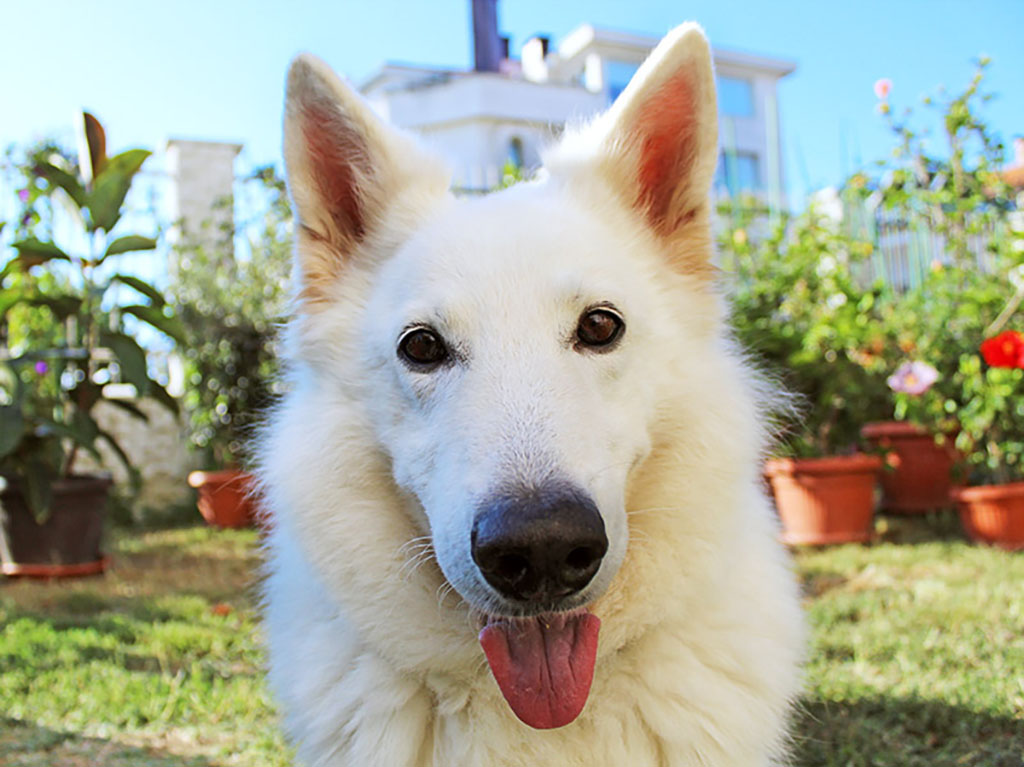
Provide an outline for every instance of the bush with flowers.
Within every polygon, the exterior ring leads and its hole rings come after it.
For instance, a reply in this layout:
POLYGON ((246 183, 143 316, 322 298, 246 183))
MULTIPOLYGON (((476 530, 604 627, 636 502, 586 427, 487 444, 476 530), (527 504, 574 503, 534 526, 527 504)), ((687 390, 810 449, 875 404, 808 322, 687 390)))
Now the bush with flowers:
POLYGON ((846 214, 840 223, 811 210, 792 220, 780 215, 764 235, 764 212, 737 205, 720 209, 726 224, 718 245, 733 304, 732 320, 739 339, 785 387, 800 396, 799 414, 784 423, 790 449, 801 456, 850 451, 857 443, 857 429, 869 421, 912 420, 938 435, 954 434, 968 461, 974 481, 993 482, 1022 475, 1024 440, 1024 399, 1018 367, 983 361, 982 343, 991 353, 997 329, 1024 330, 1014 311, 1024 298, 1024 222, 1015 193, 999 172, 1005 161, 1005 148, 980 117, 980 107, 992 97, 983 90, 986 61, 982 60, 970 84, 959 94, 926 99, 926 105, 937 110, 945 151, 937 151, 927 132, 914 129, 912 113, 895 114, 890 101, 895 86, 888 80, 876 82, 879 109, 898 140, 892 158, 876 170, 854 173, 839 196, 846 214), (903 223, 905 243, 913 226, 943 241, 943 253, 908 284, 894 281, 877 249, 877 233, 851 213, 866 208, 903 223))
POLYGON ((185 365, 184 409, 188 418, 190 446, 197 452, 202 468, 237 468, 245 463, 245 445, 277 392, 277 331, 288 309, 288 289, 292 247, 291 214, 283 179, 270 166, 257 169, 249 179, 263 194, 258 220, 249 229, 248 258, 236 258, 233 253, 233 230, 227 233, 222 247, 203 241, 185 241, 176 247, 177 268, 170 287, 176 311, 184 330, 183 356, 185 365))
POLYGON ((719 240, 721 264, 731 301, 731 323, 741 345, 753 355, 756 364, 794 398, 793 407, 781 409, 779 427, 785 438, 779 448, 799 457, 815 457, 856 452, 860 445, 860 427, 867 421, 885 419, 892 409, 880 363, 885 337, 878 320, 888 298, 884 286, 865 278, 863 271, 872 248, 868 242, 846 236, 835 222, 813 207, 791 221, 781 216, 761 237, 749 234, 764 225, 762 214, 752 207, 722 208, 727 220, 719 240))
MULTIPOLYGON (((903 362, 888 382, 894 392, 896 417, 925 425, 938 435, 951 435, 966 464, 964 479, 970 484, 1001 484, 1024 479, 1024 322, 986 335, 980 317, 997 317, 1004 294, 982 289, 976 283, 973 288, 944 296, 974 310, 965 324, 969 326, 968 334, 957 328, 955 310, 944 311, 939 317, 951 320, 947 330, 915 349, 916 360, 903 362)), ((973 282, 984 283, 992 279, 978 274, 973 282)))
POLYGON ((1024 297, 1024 227, 1017 194, 1001 174, 1006 149, 980 116, 981 106, 992 97, 983 91, 986 60, 981 60, 969 85, 959 95, 925 99, 925 104, 938 109, 946 151, 942 155, 928 150, 927 133, 911 128, 912 112, 895 118, 888 99, 893 86, 877 89, 881 109, 899 142, 892 159, 876 181, 858 173, 849 189, 906 221, 920 220, 945 243, 943 257, 934 261, 919 283, 888 305, 882 315, 887 341, 882 363, 894 394, 894 416, 915 422, 942 438, 955 435, 955 445, 965 458, 966 480, 973 484, 996 484, 1024 478, 1024 392, 1020 356, 1013 356, 1023 325, 1016 311, 1024 297))

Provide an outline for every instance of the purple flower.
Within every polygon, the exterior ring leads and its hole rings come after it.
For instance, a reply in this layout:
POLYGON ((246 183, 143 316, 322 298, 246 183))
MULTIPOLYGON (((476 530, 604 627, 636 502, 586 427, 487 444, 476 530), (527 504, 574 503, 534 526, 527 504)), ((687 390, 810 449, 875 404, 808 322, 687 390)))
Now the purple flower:
POLYGON ((918 361, 908 362, 901 364, 894 374, 887 379, 887 384, 892 391, 916 395, 923 394, 936 382, 939 376, 938 371, 928 363, 918 361))
POLYGON ((23 203, 27 203, 29 199, 30 194, 29 189, 25 188, 23 189, 19 189, 17 193, 19 200, 23 203))
POLYGON ((48 364, 44 361, 40 360, 35 363, 34 368, 36 373, 40 375, 44 375, 48 372, 49 368, 48 364))

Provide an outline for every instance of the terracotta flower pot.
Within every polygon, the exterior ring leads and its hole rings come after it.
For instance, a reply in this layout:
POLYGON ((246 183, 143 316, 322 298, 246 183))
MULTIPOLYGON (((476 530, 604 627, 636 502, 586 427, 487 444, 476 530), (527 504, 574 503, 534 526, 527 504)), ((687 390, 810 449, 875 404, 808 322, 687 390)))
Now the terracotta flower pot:
POLYGON ((198 507, 204 519, 211 525, 223 528, 239 528, 249 526, 255 521, 255 505, 252 495, 252 477, 247 473, 239 470, 228 469, 216 471, 194 471, 189 474, 188 481, 190 485, 198 490, 198 507))
POLYGON ((880 474, 883 493, 882 505, 887 511, 907 514, 922 513, 946 506, 950 503, 950 491, 954 485, 950 474, 960 456, 949 440, 942 444, 937 444, 933 435, 916 425, 905 422, 877 422, 866 424, 861 430, 861 435, 872 444, 886 451, 885 462, 890 468, 880 474))
POLYGON ((953 498, 957 502, 962 524, 969 537, 973 540, 1011 550, 1024 550, 1024 481, 1009 484, 957 488, 952 491, 953 498))
POLYGON ((859 454, 815 459, 773 459, 766 462, 765 475, 770 482, 783 527, 783 541, 789 544, 804 544, 817 545, 868 541, 873 531, 874 498, 875 484, 883 462, 876 456, 859 454))
POLYGON ((102 573, 110 562, 102 553, 102 542, 106 516, 106 506, 111 480, 101 476, 74 476, 54 482, 50 514, 43 524, 37 523, 17 485, 11 484, 0 493, 0 570, 4 575, 46 578, 74 577, 102 573))

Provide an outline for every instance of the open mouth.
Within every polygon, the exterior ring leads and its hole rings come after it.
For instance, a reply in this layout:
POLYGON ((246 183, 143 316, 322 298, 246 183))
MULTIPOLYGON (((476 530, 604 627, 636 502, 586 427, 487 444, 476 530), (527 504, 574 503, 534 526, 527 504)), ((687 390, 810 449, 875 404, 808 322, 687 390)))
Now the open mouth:
POLYGON ((587 700, 593 676, 600 625, 600 620, 586 609, 571 612, 543 614, 531 618, 485 617, 479 638, 493 675, 503 695, 517 717, 526 724, 537 729, 551 729, 567 725, 579 716, 587 700))

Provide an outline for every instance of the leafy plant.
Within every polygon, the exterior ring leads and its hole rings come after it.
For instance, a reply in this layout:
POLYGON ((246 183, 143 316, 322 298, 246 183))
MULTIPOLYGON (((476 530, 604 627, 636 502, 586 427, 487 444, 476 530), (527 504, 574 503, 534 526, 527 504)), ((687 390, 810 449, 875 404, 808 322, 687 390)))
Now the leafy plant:
POLYGON ((0 272, 0 471, 20 488, 38 521, 48 517, 54 481, 72 473, 79 449, 99 458, 98 443, 106 443, 136 478, 131 462, 112 435, 101 428, 94 416, 94 408, 103 400, 145 421, 146 415, 128 400, 108 397, 107 384, 119 380, 133 385, 140 396, 151 396, 173 410, 178 406, 162 386, 149 376, 146 353, 133 335, 140 323, 173 338, 181 338, 181 330, 158 289, 135 276, 113 271, 112 264, 122 254, 156 249, 155 239, 137 234, 114 232, 124 213, 124 202, 135 176, 150 153, 136 148, 108 158, 103 127, 94 116, 82 114, 83 146, 77 164, 62 152, 36 152, 22 169, 28 186, 18 198, 29 207, 20 220, 20 238, 10 246, 13 252, 0 272), (34 206, 45 202, 62 206, 77 227, 77 234, 58 244, 34 206))
POLYGON ((878 175, 862 172, 854 174, 848 182, 847 191, 864 199, 869 199, 882 210, 894 212, 907 225, 919 224, 941 238, 944 253, 941 260, 963 268, 987 267, 979 258, 986 251, 994 254, 1003 250, 1008 212, 1015 208, 1014 192, 1001 173, 1005 160, 1005 146, 982 117, 981 108, 994 97, 984 90, 984 76, 990 60, 982 56, 970 82, 961 92, 949 96, 944 90, 923 99, 925 107, 937 112, 939 142, 929 142, 930 131, 915 128, 915 112, 907 107, 898 117, 889 102, 891 85, 884 81, 875 84, 880 101, 878 107, 896 141, 890 160, 882 164, 878 175), (936 143, 943 148, 940 153, 933 149, 936 143))
POLYGON ((946 154, 928 152, 924 133, 911 128, 912 112, 908 109, 900 119, 892 116, 887 89, 880 93, 880 109, 898 141, 892 160, 878 180, 861 173, 851 178, 850 192, 871 197, 883 209, 894 211, 909 221, 917 217, 942 238, 944 257, 932 263, 920 284, 889 306, 883 320, 887 339, 884 363, 889 372, 912 361, 935 368, 935 384, 918 393, 897 388, 894 397, 894 416, 921 424, 941 438, 952 435, 967 464, 970 482, 985 484, 1024 478, 1024 373, 1010 360, 986 355, 1000 329, 1022 327, 1016 313, 1024 297, 1024 224, 1015 193, 1002 174, 1006 148, 982 117, 982 106, 993 97, 984 91, 984 76, 988 61, 982 58, 970 83, 960 94, 925 99, 926 106, 937 109, 946 154))
POLYGON ((797 412, 782 424, 786 437, 785 449, 803 457, 852 452, 858 447, 860 426, 867 421, 883 418, 889 407, 888 390, 873 362, 884 343, 877 316, 890 296, 881 285, 867 284, 857 273, 872 250, 869 243, 844 236, 836 224, 813 207, 792 221, 782 216, 764 233, 765 221, 758 211, 745 208, 733 210, 719 242, 723 268, 728 278, 732 305, 731 321, 740 342, 786 390, 799 396, 797 412))
POLYGON ((189 420, 191 445, 203 455, 203 462, 209 468, 241 465, 244 461, 245 447, 250 431, 273 398, 276 375, 276 329, 287 310, 288 296, 287 289, 292 245, 290 208, 283 181, 270 166, 255 170, 250 180, 260 186, 266 205, 254 227, 250 228, 247 258, 234 258, 231 245, 233 232, 227 232, 219 244, 208 237, 185 243, 178 248, 176 276, 172 288, 184 332, 185 388, 184 403, 189 420))
POLYGON ((947 274, 938 272, 923 288, 927 288, 908 297, 907 308, 923 304, 931 322, 941 323, 941 330, 917 334, 913 351, 916 359, 927 361, 939 373, 934 385, 921 392, 895 391, 895 417, 925 425, 938 435, 950 435, 966 461, 969 482, 973 484, 995 484, 1024 479, 1024 337, 1020 332, 1024 327, 1014 314, 1006 319, 1012 328, 996 334, 989 320, 1000 315, 1007 301, 1005 277, 972 270, 964 275, 953 269, 947 274))
POLYGON ((876 83, 879 106, 897 141, 892 158, 876 170, 854 173, 839 196, 845 213, 840 223, 811 210, 792 221, 780 215, 771 227, 764 212, 737 205, 719 211, 727 223, 720 241, 723 265, 732 282, 733 323, 743 344, 754 351, 785 386, 803 397, 802 417, 788 421, 789 448, 800 456, 847 450, 856 445, 859 426, 870 420, 910 419, 942 436, 956 434, 957 445, 966 455, 975 481, 990 482, 1023 475, 1024 421, 1019 368, 984 365, 978 351, 983 341, 1011 322, 1024 296, 1024 218, 1000 171, 1005 155, 1003 145, 981 117, 980 107, 992 97, 984 91, 984 60, 966 88, 958 94, 925 100, 938 112, 945 153, 928 148, 927 134, 912 127, 912 112, 895 117, 889 102, 891 82, 876 83), (879 264, 883 243, 873 222, 876 215, 900 223, 903 243, 917 227, 941 246, 912 285, 893 283, 879 264), (934 369, 936 380, 917 392, 926 365, 934 369), (885 379, 892 379, 896 393, 886 391, 885 379))

